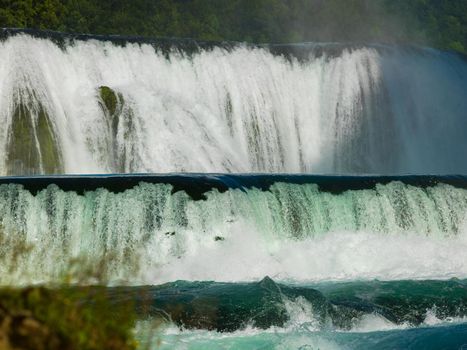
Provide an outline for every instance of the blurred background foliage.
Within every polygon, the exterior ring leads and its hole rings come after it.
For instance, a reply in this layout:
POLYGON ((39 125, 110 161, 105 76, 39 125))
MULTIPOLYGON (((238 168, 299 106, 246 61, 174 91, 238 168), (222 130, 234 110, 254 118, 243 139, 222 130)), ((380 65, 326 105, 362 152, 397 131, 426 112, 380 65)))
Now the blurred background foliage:
POLYGON ((0 0, 0 27, 9 27, 45 29, 79 33, 133 35, 155 37, 182 37, 203 40, 224 40, 257 42, 292 42, 315 41, 406 43, 425 45, 467 53, 467 0, 98 0, 0 0))

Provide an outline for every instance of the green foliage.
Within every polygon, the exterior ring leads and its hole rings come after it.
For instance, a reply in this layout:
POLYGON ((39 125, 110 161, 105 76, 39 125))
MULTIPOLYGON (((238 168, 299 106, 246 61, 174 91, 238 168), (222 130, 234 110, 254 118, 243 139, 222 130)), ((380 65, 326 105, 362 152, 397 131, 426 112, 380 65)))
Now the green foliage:
POLYGON ((120 305, 116 307, 109 302, 104 289, 84 289, 74 288, 48 289, 40 287, 33 287, 24 289, 0 289, 0 348, 6 350, 10 349, 59 350, 99 350, 103 349, 124 350, 131 350, 136 348, 132 330, 135 324, 135 317, 131 305, 120 305))
MULTIPOLYGON (((112 289, 101 286, 106 284, 105 276, 112 257, 109 255, 97 261, 89 261, 79 258, 72 262, 63 277, 62 284, 45 287, 38 286, 23 288, 0 287, 0 350, 134 350, 138 345, 134 337, 134 329, 137 320, 136 305, 134 299, 124 298, 116 299, 112 297, 112 289), (91 286, 90 281, 97 282, 99 286, 91 286), (76 283, 88 286, 84 287, 76 286, 76 283)), ((15 268, 34 247, 19 233, 11 237, 4 234, 0 222, 0 266, 7 266, 6 273, 15 274, 15 268)), ((140 307, 146 307, 144 289, 139 295, 140 307)), ((154 322, 152 332, 159 325, 154 322)))
POLYGON ((430 45, 441 48, 467 52, 467 1, 463 0, 130 0, 0 0, 0 27, 25 27, 85 33, 135 35, 158 37, 188 37, 200 40, 226 40, 258 42, 331 41, 359 41, 411 43, 430 45))

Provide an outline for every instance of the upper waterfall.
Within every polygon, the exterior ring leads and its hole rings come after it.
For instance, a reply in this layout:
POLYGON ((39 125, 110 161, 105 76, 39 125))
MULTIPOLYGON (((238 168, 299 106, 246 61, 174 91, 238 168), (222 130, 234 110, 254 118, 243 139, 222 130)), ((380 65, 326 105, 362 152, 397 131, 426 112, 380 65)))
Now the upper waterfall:
POLYGON ((149 43, 128 42, 124 44, 95 39, 58 42, 50 38, 39 38, 22 33, 6 36, 0 43, 0 164, 0 175, 68 173, 151 172, 302 172, 327 173, 467 173, 465 132, 467 125, 467 64, 463 58, 454 54, 428 49, 392 47, 302 44, 300 57, 282 54, 295 50, 293 46, 276 49, 270 46, 222 45, 190 50, 161 48, 149 43))

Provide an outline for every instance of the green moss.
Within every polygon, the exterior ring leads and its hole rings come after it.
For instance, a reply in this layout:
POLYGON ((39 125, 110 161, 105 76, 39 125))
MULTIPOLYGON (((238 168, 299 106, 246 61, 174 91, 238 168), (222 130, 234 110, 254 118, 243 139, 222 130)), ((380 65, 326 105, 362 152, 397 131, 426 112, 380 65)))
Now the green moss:
POLYGON ((117 107, 119 106, 119 96, 110 88, 106 86, 102 86, 100 87, 99 88, 99 94, 104 106, 109 113, 110 115, 114 115, 117 111, 117 107))
POLYGON ((124 100, 122 94, 116 92, 112 89, 106 86, 102 86, 98 88, 101 101, 101 105, 108 117, 109 121, 109 125, 111 128, 113 137, 116 137, 118 130, 118 125, 120 120, 120 116, 124 105, 124 100))
MULTIPOLYGON (((105 114, 110 132, 110 136, 108 140, 108 149, 104 153, 113 155, 112 164, 116 172, 132 172, 133 170, 130 164, 129 169, 126 165, 127 161, 127 153, 133 151, 126 146, 125 144, 122 151, 117 143, 117 135, 119 131, 119 124, 123 133, 122 137, 126 140, 130 139, 135 132, 135 127, 133 119, 134 115, 131 109, 127 106, 125 106, 125 101, 122 94, 115 91, 109 87, 105 86, 101 86, 99 89, 100 104, 105 114)), ((134 159, 134 157, 130 157, 130 159, 134 159)))
POLYGON ((33 108, 32 103, 26 103, 21 100, 14 110, 10 132, 7 151, 7 173, 13 175, 43 173, 50 174, 63 172, 62 163, 58 145, 51 124, 50 119, 44 108, 39 103, 37 108, 33 108))
POLYGON ((58 150, 58 146, 55 140, 55 137, 50 122, 49 118, 45 111, 41 107, 38 117, 36 128, 36 132, 39 142, 42 166, 45 173, 62 173, 63 171, 61 158, 58 150))
POLYGON ((30 116, 24 105, 18 105, 13 115, 12 122, 8 145, 7 158, 8 174, 23 173, 27 172, 33 167, 39 165, 39 155, 36 147, 33 130, 33 124, 30 116))
POLYGON ((131 350, 136 348, 136 343, 133 337, 133 330, 135 323, 135 316, 132 305, 128 304, 115 306, 110 301, 104 289, 63 288, 59 289, 48 289, 40 287, 34 287, 23 289, 6 289, 0 290, 0 349, 18 349, 53 350, 57 349, 96 350, 100 349, 131 350))

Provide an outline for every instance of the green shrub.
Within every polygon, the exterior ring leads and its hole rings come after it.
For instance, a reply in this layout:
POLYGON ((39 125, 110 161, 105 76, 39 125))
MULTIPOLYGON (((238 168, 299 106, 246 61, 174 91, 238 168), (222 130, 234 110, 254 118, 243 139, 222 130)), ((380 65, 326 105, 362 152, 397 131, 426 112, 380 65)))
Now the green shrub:
POLYGON ((105 288, 73 288, 67 287, 56 289, 49 289, 42 287, 31 287, 23 289, 0 289, 0 349, 49 350, 99 350, 103 349, 118 350, 129 350, 137 348, 133 333, 136 319, 133 306, 129 303, 116 305, 111 302, 106 293, 105 288))

